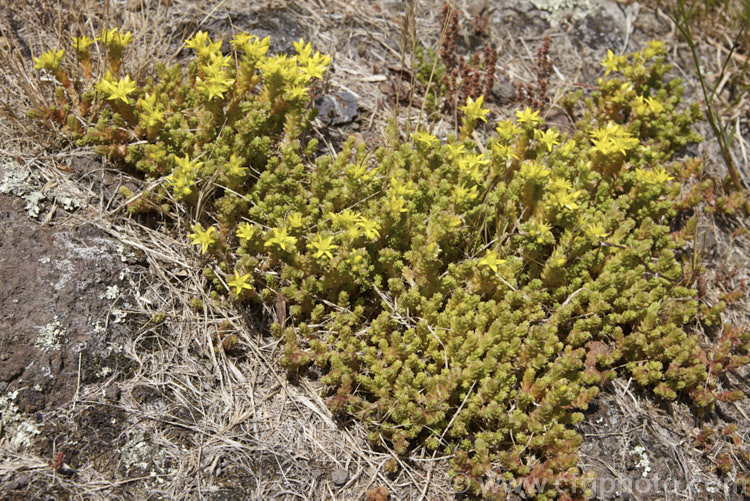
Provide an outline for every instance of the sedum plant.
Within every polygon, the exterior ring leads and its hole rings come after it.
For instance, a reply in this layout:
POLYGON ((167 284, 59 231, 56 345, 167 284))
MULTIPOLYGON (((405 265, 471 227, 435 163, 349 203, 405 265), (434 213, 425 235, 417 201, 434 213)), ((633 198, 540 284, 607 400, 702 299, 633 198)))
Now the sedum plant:
MULTIPOLYGON (((80 145, 93 145, 116 161, 154 177, 165 176, 164 191, 150 197, 157 201, 168 193, 175 200, 193 206, 202 198, 222 207, 223 222, 234 226, 236 215, 247 202, 242 196, 254 182, 256 173, 265 169, 276 144, 292 141, 300 135, 310 114, 308 91, 314 81, 322 78, 330 62, 330 56, 312 52, 312 46, 302 40, 294 43, 296 55, 268 55, 270 39, 242 33, 230 41, 232 51, 222 52, 222 41, 212 41, 205 32, 198 32, 184 43, 196 56, 187 66, 157 67, 156 77, 140 85, 122 72, 123 53, 133 37, 130 33, 115 29, 103 31, 95 40, 86 37, 74 38, 73 45, 80 71, 68 70, 63 64, 64 50, 51 51, 34 60, 36 67, 53 75, 58 83, 53 104, 33 112, 33 116, 54 121, 80 145), (98 76, 94 75, 94 46, 106 55, 106 64, 98 76)), ((151 194, 141 197, 141 205, 151 194)))
MULTIPOLYGON (((199 33, 187 42, 197 55, 187 68, 160 68, 158 78, 140 85, 118 76, 122 66, 113 63, 97 82, 67 84, 61 72, 58 106, 37 113, 62 123, 80 143, 99 145, 115 159, 164 180, 164 193, 152 193, 193 207, 203 203, 188 237, 208 259, 206 271, 216 293, 241 304, 264 302, 277 312, 270 330, 284 342, 283 366, 294 371, 313 364, 324 370, 330 409, 357 417, 368 427, 373 442, 388 441, 399 455, 419 446, 451 455, 453 468, 474 492, 491 473, 541 499, 585 491, 587 479, 576 467, 581 439, 574 428, 603 384, 621 373, 669 401, 682 394, 700 409, 709 409, 716 400, 737 397, 719 391, 716 378, 721 372, 747 363, 750 335, 739 329, 727 330, 715 347, 702 345, 692 326, 719 321, 719 309, 701 306, 688 277, 695 274, 682 252, 696 220, 677 228, 677 213, 688 213, 698 200, 694 191, 680 189, 702 173, 698 159, 674 157, 687 143, 700 140, 690 127, 701 115, 697 107, 682 108, 680 80, 666 80, 665 50, 658 41, 639 52, 621 57, 610 53, 604 63, 609 75, 600 81, 572 135, 546 125, 539 113, 528 108, 495 125, 493 135, 481 141, 473 129, 488 118, 481 97, 465 102, 460 135, 441 139, 422 130, 373 152, 350 138, 335 156, 314 156, 317 142, 299 140, 310 116, 306 106, 309 84, 322 76, 331 59, 298 42, 295 56, 267 56, 268 41, 242 34, 231 42, 236 52, 224 56, 218 43, 199 33), (67 119, 89 113, 91 126, 67 119)), ((58 52, 38 64, 54 73, 58 52)), ((487 498, 503 494, 484 488, 487 498)))

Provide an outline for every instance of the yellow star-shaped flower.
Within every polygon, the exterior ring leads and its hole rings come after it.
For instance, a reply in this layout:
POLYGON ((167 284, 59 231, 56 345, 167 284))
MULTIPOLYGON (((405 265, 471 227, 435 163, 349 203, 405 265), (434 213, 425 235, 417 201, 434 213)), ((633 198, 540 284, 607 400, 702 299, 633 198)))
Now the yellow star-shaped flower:
POLYGON ((540 132, 539 130, 535 130, 535 136, 539 142, 545 146, 548 152, 551 152, 554 146, 559 144, 559 133, 553 129, 549 129, 544 132, 540 132))
POLYGON ((415 131, 411 136, 413 141, 418 144, 429 148, 439 143, 439 140, 433 135, 425 131, 415 131))
POLYGON ((250 277, 250 274, 241 275, 235 268, 234 273, 234 278, 227 281, 227 285, 231 288, 235 288, 234 293, 237 297, 246 289, 252 290, 252 285, 248 281, 250 277))
POLYGON ((606 69, 605 76, 609 74, 612 71, 619 71, 623 64, 627 63, 627 57, 623 55, 618 56, 614 54, 612 50, 608 50, 606 58, 601 63, 606 69))
POLYGON ((184 158, 177 157, 176 154, 174 157, 177 167, 185 173, 197 171, 203 166, 203 162, 199 162, 196 160, 190 160, 190 159, 187 153, 184 158))
POLYGON ((198 223, 193 226, 193 233, 188 235, 193 244, 201 245, 201 254, 205 254, 210 246, 217 241, 216 233, 216 228, 212 226, 203 231, 202 224, 198 223))
POLYGON ((286 251, 288 246, 290 248, 296 244, 298 238, 288 235, 287 232, 286 227, 279 228, 273 228, 273 237, 268 240, 264 245, 266 247, 270 247, 275 245, 279 247, 282 251, 286 251))
POLYGON ((108 100, 121 100, 127 104, 128 102, 128 95, 135 91, 136 87, 135 82, 130 79, 129 75, 126 75, 126 77, 115 82, 108 79, 106 77, 99 82, 96 86, 98 90, 106 95, 108 100))
POLYGON ((185 46, 195 51, 201 59, 208 59, 211 55, 219 52, 223 41, 212 42, 206 32, 200 31, 185 42, 185 46))
POLYGON ((333 237, 329 236, 325 237, 318 235, 315 239, 307 245, 308 248, 314 251, 314 258, 320 258, 325 256, 329 259, 333 259, 332 251, 336 249, 337 245, 333 244, 332 241, 333 237))
POLYGON ((466 105, 460 108, 463 112, 466 120, 472 122, 478 119, 482 120, 486 122, 485 116, 489 113, 489 110, 483 108, 484 100, 484 96, 480 96, 475 100, 469 96, 467 99, 466 105))
POLYGON ((92 39, 86 36, 79 37, 73 37, 72 41, 72 45, 77 54, 82 55, 88 54, 90 46, 94 43, 96 39, 92 39))
POLYGON ((491 269, 494 273, 498 273, 498 266, 506 262, 505 260, 500 258, 495 250, 489 250, 485 255, 478 263, 480 267, 487 267, 491 269))
POLYGON ((242 222, 238 227, 236 231, 237 237, 246 242, 252 239, 256 232, 256 228, 247 222, 242 222))
POLYGON ((292 228, 298 228, 303 226, 304 222, 302 213, 296 211, 291 213, 287 217, 287 224, 292 228))
POLYGON ((361 216, 360 214, 349 209, 346 209, 340 213, 329 213, 328 216, 330 217, 333 224, 336 227, 347 229, 356 224, 360 220, 361 216))
POLYGON ((315 78, 322 79, 327 68, 326 66, 316 64, 314 61, 310 60, 300 67, 301 72, 307 79, 311 79, 315 78))
POLYGON ((65 53, 64 49, 60 49, 59 51, 51 50, 44 53, 38 58, 34 57, 33 60, 35 64, 35 68, 39 70, 46 69, 44 70, 55 71, 59 68, 65 53))
POLYGON ((247 168, 243 166, 243 159, 235 154, 232 154, 229 161, 226 165, 226 172, 227 176, 232 177, 239 178, 244 176, 247 172, 247 168))
MULTIPOLYGON (((498 138, 504 142, 507 143, 515 136, 520 132, 520 128, 515 124, 509 120, 505 120, 497 123, 496 130, 498 134, 498 138)), ((519 112, 517 111, 515 116, 519 117, 519 112)), ((528 107, 527 111, 531 111, 528 107)))
POLYGON ((523 111, 516 111, 517 122, 525 126, 533 127, 541 121, 538 110, 533 110, 529 107, 526 107, 523 111))
POLYGON ((120 29, 114 28, 110 30, 102 30, 100 37, 100 40, 106 45, 111 48, 121 49, 120 50, 132 42, 132 33, 128 31, 124 31, 120 29))
POLYGON ((380 237, 379 230, 379 223, 373 220, 369 220, 363 217, 361 217, 357 224, 364 234, 367 239, 373 240, 380 237))

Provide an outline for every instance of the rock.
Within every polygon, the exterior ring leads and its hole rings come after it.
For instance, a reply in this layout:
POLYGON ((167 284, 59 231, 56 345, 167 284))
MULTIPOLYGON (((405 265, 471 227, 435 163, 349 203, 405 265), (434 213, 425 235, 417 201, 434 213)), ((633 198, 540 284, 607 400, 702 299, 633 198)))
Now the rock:
POLYGON ((347 471, 342 468, 336 468, 331 474, 331 478, 334 484, 339 487, 344 485, 347 481, 349 476, 347 471))
POLYGON ((496 99, 499 104, 508 104, 516 101, 517 97, 516 89, 510 82, 505 79, 500 78, 496 78, 493 84, 491 91, 492 96, 496 99))
POLYGON ((326 94, 315 99, 314 105, 319 111, 318 118, 324 123, 328 125, 336 125, 345 124, 351 122, 357 114, 358 108, 358 104, 357 97, 349 91, 338 91, 331 94, 326 94))
MULTIPOLYGON (((20 412, 31 414, 67 405, 79 387, 79 366, 82 376, 80 383, 88 384, 104 377, 98 371, 103 367, 116 366, 118 356, 111 348, 128 334, 130 328, 124 323, 107 322, 115 300, 103 300, 109 287, 116 285, 128 293, 116 300, 119 308, 132 310, 130 293, 123 281, 125 268, 117 249, 123 246, 93 225, 85 224, 72 227, 42 226, 30 220, 25 211, 28 201, 10 195, 0 194, 0 216, 3 238, 0 242, 0 260, 3 264, 3 285, 0 300, 0 382, 4 383, 3 393, 18 390, 14 404, 20 412)), ((11 161, 3 158, 3 169, 8 174, 11 161)), ((26 181, 43 177, 27 171, 26 181)), ((24 188, 34 192, 38 186, 27 184, 24 188)), ((17 165, 15 171, 23 170, 17 165)))
POLYGON ((3 487, 9 491, 20 489, 24 487, 29 484, 30 480, 29 475, 25 474, 20 474, 16 478, 12 480, 3 487))
POLYGON ((624 36, 622 24, 624 23, 624 17, 621 13, 617 20, 612 16, 608 10, 603 8, 577 20, 574 25, 575 31, 578 37, 578 41, 594 50, 598 50, 611 49, 618 52, 622 50, 624 42, 624 36))
POLYGON ((558 26, 562 20, 570 16, 573 20, 577 20, 583 18, 596 9, 598 3, 591 0, 531 0, 531 3, 538 9, 547 13, 548 18, 552 26, 558 26))
POLYGON ((118 401, 120 397, 121 391, 117 384, 114 383, 107 386, 105 390, 105 397, 109 400, 114 401, 118 401))
MULTIPOLYGON (((236 7, 228 10, 221 9, 213 12, 209 19, 201 24, 201 28, 216 38, 231 39, 237 32, 249 32, 260 38, 270 36, 270 46, 269 55, 293 51, 293 42, 303 38, 308 41, 309 37, 299 20, 299 9, 295 7, 293 2, 281 2, 282 7, 261 9, 250 12, 242 1, 236 7)), ((206 12, 201 8, 196 8, 191 14, 196 17, 191 22, 196 23, 202 19, 206 12)))
POLYGON ((58 470, 56 471, 60 474, 67 477, 72 477, 76 475, 78 473, 76 469, 73 468, 66 464, 62 464, 58 470))

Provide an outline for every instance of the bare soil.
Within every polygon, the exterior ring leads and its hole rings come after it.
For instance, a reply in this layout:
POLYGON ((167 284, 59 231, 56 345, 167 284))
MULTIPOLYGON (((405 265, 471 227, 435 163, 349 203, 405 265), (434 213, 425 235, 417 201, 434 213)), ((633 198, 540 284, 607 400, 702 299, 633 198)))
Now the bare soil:
MULTIPOLYGON (((139 187, 143 182, 101 162, 92 151, 61 149, 55 137, 35 140, 24 130, 8 125, 7 141, 0 141, 0 182, 19 170, 30 174, 0 200, 0 499, 421 499, 464 499, 452 487, 447 459, 415 451, 394 475, 385 472, 385 465, 393 456, 387 443, 369 444, 357 423, 335 421, 322 402, 316 373, 291 381, 276 362, 280 352, 277 340, 263 335, 267 326, 263 311, 224 311, 207 299, 198 256, 178 230, 185 221, 127 218, 119 186, 139 187), (231 354, 214 348, 219 338, 237 332, 241 342, 231 354)), ((0 3, 0 49, 31 66, 30 55, 54 44, 54 32, 67 22, 87 26, 86 16, 134 30, 138 70, 145 74, 155 58, 179 60, 187 55, 180 41, 199 28, 220 39, 242 30, 272 38, 272 51, 291 51, 291 42, 303 37, 335 58, 319 103, 330 103, 311 131, 331 150, 351 133, 376 146, 395 107, 394 85, 410 85, 400 72, 403 2, 381 0, 368 2, 318 1, 251 3, 238 0, 129 1, 112 3, 110 12, 89 4, 77 10, 43 2, 0 3), (352 100, 356 100, 357 114, 351 117, 352 100)), ((696 416, 684 402, 666 403, 618 378, 593 402, 582 425, 581 470, 594 475, 594 499, 743 499, 742 491, 734 482, 741 470, 718 474, 717 457, 727 450, 748 450, 749 400, 719 405, 713 413, 696 416), (717 429, 736 423, 742 444, 733 449, 720 439, 709 450, 698 447, 695 437, 706 423, 717 429)), ((516 85, 535 81, 535 51, 549 34, 554 71, 550 80, 548 121, 564 129, 573 126, 555 104, 565 92, 592 84, 604 73, 598 62, 609 49, 619 53, 641 48, 650 39, 663 39, 671 49, 675 75, 685 78, 688 100, 699 100, 697 82, 686 47, 664 13, 645 4, 567 1, 568 9, 542 8, 559 2, 455 2, 463 18, 458 50, 464 54, 490 43, 499 49, 498 79, 487 101, 494 120, 510 116, 517 107, 516 85), (489 18, 485 34, 471 34, 471 21, 477 15, 489 18)), ((747 228, 744 219, 706 216, 700 229, 709 303, 747 279, 749 238, 737 230, 747 228)), ((435 47, 440 34, 440 1, 416 1, 417 37, 422 44, 435 47)), ((744 176, 748 175, 748 105, 726 109, 737 129, 736 154, 744 176)), ((2 82, 18 110, 10 115, 23 124, 21 111, 30 104, 9 69, 2 82)), ((725 41, 705 37, 700 47, 712 72, 725 41)), ((695 150, 721 176, 716 144, 710 139, 695 150)), ((726 378, 725 387, 750 393, 746 370, 726 378)), ((747 322, 746 297, 727 311, 727 321, 747 322)), ((722 99, 736 103, 728 93, 742 90, 727 87, 722 99)), ((452 126, 447 120, 437 128, 447 132, 452 126)), ((520 492, 509 494, 509 499, 523 499, 520 492)), ((417 107, 398 116, 419 114, 417 107)))

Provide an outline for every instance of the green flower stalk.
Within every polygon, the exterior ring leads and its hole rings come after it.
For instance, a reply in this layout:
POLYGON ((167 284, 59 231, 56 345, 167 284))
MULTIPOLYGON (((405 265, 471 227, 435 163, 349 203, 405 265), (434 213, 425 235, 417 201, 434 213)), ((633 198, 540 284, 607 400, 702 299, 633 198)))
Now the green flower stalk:
POLYGON ((74 37, 72 41, 73 49, 77 57, 84 78, 87 83, 90 82, 93 76, 93 69, 90 48, 99 38, 93 39, 86 36, 79 37, 74 37))
POLYGON ((109 30, 103 30, 98 38, 107 49, 107 58, 109 69, 113 75, 118 75, 121 67, 124 49, 128 45, 133 41, 132 34, 133 33, 114 28, 109 30))

